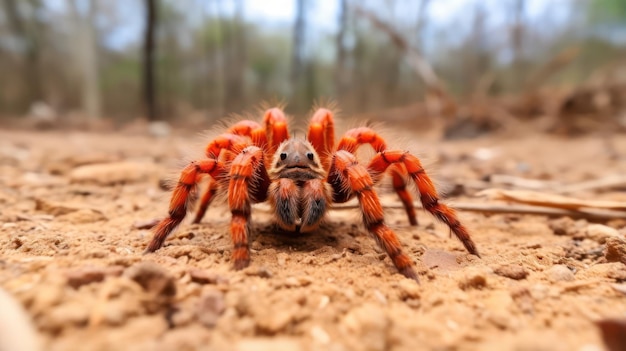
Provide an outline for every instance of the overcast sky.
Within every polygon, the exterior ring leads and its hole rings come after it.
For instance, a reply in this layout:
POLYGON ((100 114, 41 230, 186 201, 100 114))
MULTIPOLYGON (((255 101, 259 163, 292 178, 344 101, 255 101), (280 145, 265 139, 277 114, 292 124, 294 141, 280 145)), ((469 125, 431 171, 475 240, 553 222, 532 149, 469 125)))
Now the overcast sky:
MULTIPOLYGON (((430 0, 427 9, 428 28, 426 34, 426 40, 445 29, 451 29, 458 37, 459 41, 463 40, 463 36, 470 28, 474 9, 479 3, 487 13, 486 27, 500 28, 510 20, 506 10, 513 0, 430 0)), ((118 20, 111 30, 104 34, 104 44, 114 49, 121 49, 141 40, 143 28, 143 0, 106 0, 118 2, 118 20)), ((243 0, 245 20, 270 28, 291 28, 295 17, 297 0, 243 0)), ((336 32, 339 7, 339 0, 308 0, 308 29, 315 35, 336 32)), ((530 23, 539 22, 557 25, 569 19, 568 6, 560 6, 569 3, 573 0, 527 0, 525 14, 530 23)), ((364 7, 380 13, 382 18, 392 18, 414 24, 418 14, 419 0, 400 0, 393 2, 382 0, 360 1, 364 7), (396 3, 395 8, 389 8, 389 3, 396 3)), ((188 5, 189 11, 186 15, 192 20, 201 21, 208 16, 217 12, 231 16, 235 10, 236 0, 179 0, 179 5, 188 5)), ((67 0, 45 0, 46 5, 51 9, 61 12, 66 11, 67 0)), ((78 0, 79 6, 86 4, 86 0, 78 0)))

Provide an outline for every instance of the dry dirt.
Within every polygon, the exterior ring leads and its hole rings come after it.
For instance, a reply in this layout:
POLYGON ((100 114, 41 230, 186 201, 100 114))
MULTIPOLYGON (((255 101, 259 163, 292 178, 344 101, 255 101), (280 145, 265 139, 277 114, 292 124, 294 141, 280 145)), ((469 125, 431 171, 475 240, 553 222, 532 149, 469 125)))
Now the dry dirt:
MULTIPOLYGON (((482 260, 467 254, 446 227, 420 211, 418 227, 410 227, 402 210, 388 208, 386 217, 415 261, 421 281, 420 285, 397 274, 392 264, 363 229, 357 209, 331 211, 327 223, 316 233, 297 236, 275 233, 266 206, 253 208, 252 266, 235 273, 230 264, 229 212, 224 205, 214 205, 199 226, 185 222, 159 252, 141 255, 152 233, 133 226, 165 215, 169 193, 158 186, 199 138, 178 136, 159 138, 138 135, 0 131, 0 286, 23 306, 41 338, 42 350, 367 350, 605 350, 596 322, 605 318, 626 316, 626 266, 619 262, 626 253, 606 251, 607 240, 625 240, 626 220, 591 223, 583 219, 551 218, 540 216, 459 212, 482 253, 482 260)), ((608 141, 602 137, 587 137, 571 140, 535 135, 531 137, 489 137, 470 141, 440 142, 426 138, 410 143, 431 161, 434 177, 444 184, 475 182, 495 173, 570 183, 626 172, 626 139, 608 141)), ((626 200, 626 192, 611 191, 602 193, 578 193, 577 197, 626 200)), ((467 189, 447 198, 446 202, 485 202, 467 189)), ((0 312, 0 329, 17 327, 17 320, 0 312)), ((383 187, 384 204, 396 203, 395 196, 383 187)))

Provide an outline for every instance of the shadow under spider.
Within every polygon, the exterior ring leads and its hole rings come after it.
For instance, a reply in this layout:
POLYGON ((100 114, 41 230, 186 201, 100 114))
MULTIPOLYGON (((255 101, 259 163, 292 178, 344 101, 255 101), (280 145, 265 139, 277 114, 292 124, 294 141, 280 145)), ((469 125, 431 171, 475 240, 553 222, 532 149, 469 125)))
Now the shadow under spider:
POLYGON ((287 231, 274 224, 264 224, 256 225, 251 231, 250 243, 255 242, 264 249, 274 248, 278 251, 292 251, 309 252, 316 251, 330 246, 340 254, 346 248, 352 251, 359 245, 351 234, 343 226, 331 223, 324 223, 317 229, 311 232, 305 233, 287 231))

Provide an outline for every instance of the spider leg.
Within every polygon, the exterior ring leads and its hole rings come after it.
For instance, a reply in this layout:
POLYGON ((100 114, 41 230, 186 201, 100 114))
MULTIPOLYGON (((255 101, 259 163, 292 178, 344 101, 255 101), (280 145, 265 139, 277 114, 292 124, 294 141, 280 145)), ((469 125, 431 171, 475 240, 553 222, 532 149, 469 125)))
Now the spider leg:
MULTIPOLYGON (((253 145, 263 148, 267 148, 267 141, 265 129, 257 122, 249 120, 243 120, 236 123, 228 129, 226 134, 230 134, 239 136, 248 137, 251 139, 253 145)), ((196 213, 193 223, 200 223, 205 214, 208 207, 210 205, 216 194, 218 189, 218 182, 210 178, 208 185, 200 199, 200 204, 196 213)), ((227 135, 223 135, 207 147, 211 154, 219 153, 220 146, 228 146, 228 142, 236 144, 241 141, 237 138, 227 135)), ((237 147, 230 146, 231 149, 240 149, 246 144, 242 144, 237 147)))
POLYGON ((200 200, 200 203, 194 219, 192 223, 200 223, 206 212, 206 211, 213 200, 217 192, 218 188, 218 183, 215 179, 211 178, 208 181, 207 187, 204 192, 200 200))
POLYGON ((272 108, 265 111, 263 121, 265 125, 266 137, 268 144, 265 152, 269 155, 273 155, 281 143, 289 138, 287 120, 283 111, 279 108, 272 108))
MULTIPOLYGON (((345 150, 355 155, 358 148, 364 144, 370 144, 373 149, 377 152, 387 150, 387 143, 381 136, 372 129, 368 127, 361 127, 348 130, 341 139, 338 145, 338 150, 345 150)), ((417 225, 417 219, 412 197, 406 188, 406 182, 408 175, 405 167, 401 165, 395 165, 389 169, 391 174, 394 190, 403 204, 410 224, 417 225)), ((384 174, 385 170, 379 172, 368 167, 368 170, 375 184, 381 181, 384 174)))
POLYGON ((406 170, 403 166, 398 164, 394 164, 391 168, 390 171, 392 178, 392 183, 394 190, 399 197, 404 207, 408 217, 409 221, 412 226, 417 226, 418 224, 416 213, 413 202, 413 199, 407 188, 407 183, 406 181, 408 177, 406 170))
POLYGON ((218 159, 222 153, 227 153, 232 154, 228 157, 232 159, 232 155, 238 153, 250 144, 246 137, 239 135, 231 133, 224 133, 219 135, 207 145, 205 149, 205 153, 208 158, 213 158, 218 159))
POLYGON ((417 281, 418 279, 413 267, 412 261, 403 251, 400 243, 395 233, 385 224, 384 220, 383 209, 377 194, 373 188, 374 183, 367 169, 358 163, 356 157, 351 153, 345 150, 335 152, 331 166, 332 178, 330 174, 328 179, 334 189, 347 189, 357 197, 363 217, 363 221, 368 231, 373 235, 380 247, 385 250, 400 273, 407 277, 417 281))
POLYGON ((232 126, 228 129, 228 133, 231 133, 237 135, 250 137, 253 145, 263 148, 267 148, 267 138, 265 129, 257 122, 249 120, 243 120, 238 122, 232 126))
MULTIPOLYGON (((265 136, 258 137, 258 123, 244 120, 235 124, 228 132, 219 135, 206 146, 205 151, 206 156, 211 159, 218 159, 225 163, 230 162, 235 155, 244 148, 250 144, 246 137, 250 137, 253 141, 262 142, 265 136)), ((193 223, 200 223, 208 208, 215 196, 218 190, 220 182, 216 179, 210 179, 207 187, 204 191, 200 199, 200 203, 197 210, 193 223)))
POLYGON ((324 169, 328 169, 330 165, 331 152, 334 151, 335 133, 333 113, 332 111, 324 108, 320 108, 314 112, 314 113, 309 124, 307 139, 313 146, 319 156, 324 169))
POLYGON ((177 184, 173 191, 169 206, 169 216, 161 221, 154 229, 154 235, 145 251, 146 253, 155 251, 162 247, 165 240, 168 236, 182 221, 186 215, 191 194, 195 189, 200 174, 204 173, 209 175, 214 178, 218 177, 224 170, 224 164, 215 159, 207 159, 199 161, 193 161, 184 168, 181 173, 177 184))
POLYGON ((406 151, 395 150, 391 151, 382 151, 375 155, 368 167, 371 171, 382 173, 393 164, 404 164, 409 176, 414 180, 420 195, 420 199, 424 209, 431 213, 438 219, 447 224, 450 229, 463 244, 469 253, 480 257, 477 249, 466 228, 460 222, 454 210, 446 205, 439 202, 439 197, 435 187, 432 181, 425 171, 419 159, 406 151))
POLYGON ((249 242, 249 225, 251 213, 251 202, 264 198, 260 193, 259 189, 265 189, 266 194, 269 184, 268 182, 269 178, 265 169, 263 149, 255 146, 249 146, 243 150, 236 156, 232 162, 229 174, 228 204, 231 211, 231 235, 233 243, 232 261, 235 269, 239 270, 248 266, 250 261, 249 242))

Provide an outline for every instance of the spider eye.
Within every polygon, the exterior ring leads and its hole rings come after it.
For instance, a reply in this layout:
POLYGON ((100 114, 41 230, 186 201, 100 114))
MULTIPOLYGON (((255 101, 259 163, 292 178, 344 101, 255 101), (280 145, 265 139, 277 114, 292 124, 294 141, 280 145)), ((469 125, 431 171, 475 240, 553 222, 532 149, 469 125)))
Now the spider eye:
POLYGON ((281 153, 280 156, 281 160, 285 160, 287 158, 287 154, 285 153, 281 153))
POLYGON ((314 154, 312 152, 308 152, 306 155, 309 160, 313 160, 314 158, 314 154))

